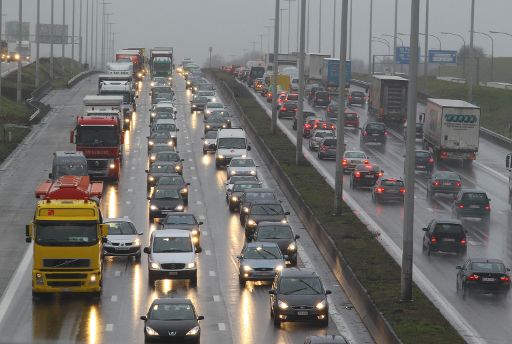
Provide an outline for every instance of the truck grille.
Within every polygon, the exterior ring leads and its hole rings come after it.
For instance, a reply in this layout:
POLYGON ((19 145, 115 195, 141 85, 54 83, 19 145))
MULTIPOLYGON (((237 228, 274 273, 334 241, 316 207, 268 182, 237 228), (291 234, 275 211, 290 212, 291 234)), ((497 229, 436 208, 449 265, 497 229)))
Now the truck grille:
POLYGON ((90 259, 75 259, 69 258, 71 259, 43 259, 43 266, 47 268, 71 268, 82 267, 80 268, 90 267, 90 259))
POLYGON ((49 279, 86 279, 87 277, 87 275, 85 274, 73 273, 68 273, 56 274, 52 273, 50 274, 46 274, 46 278, 49 279))
POLYGON ((47 284, 51 287, 78 287, 82 286, 82 282, 80 281, 48 281, 47 284))
POLYGON ((97 171, 102 171, 107 169, 108 165, 108 160, 100 159, 88 159, 87 162, 88 170, 97 171))
POLYGON ((171 270, 177 270, 184 269, 185 265, 186 264, 180 263, 165 263, 160 265, 162 269, 171 270))

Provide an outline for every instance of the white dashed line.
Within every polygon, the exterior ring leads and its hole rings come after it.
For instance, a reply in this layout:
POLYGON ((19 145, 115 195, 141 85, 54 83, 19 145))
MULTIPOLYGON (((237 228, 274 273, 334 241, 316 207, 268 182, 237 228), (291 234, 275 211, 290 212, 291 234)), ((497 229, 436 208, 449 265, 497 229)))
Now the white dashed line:
POLYGON ((220 302, 221 299, 219 295, 213 295, 213 298, 214 302, 220 302))
POLYGON ((211 251, 209 250, 205 250, 205 254, 209 256, 211 255, 211 251))
POLYGON ((190 167, 191 170, 195 170, 195 167, 193 166, 190 167))
POLYGON ((204 236, 208 236, 208 231, 201 231, 202 235, 204 236))
POLYGON ((131 201, 127 201, 125 202, 127 205, 131 204, 131 201))
POLYGON ((114 275, 115 277, 119 277, 121 275, 121 271, 115 271, 114 275))
POLYGON ((190 163, 191 161, 192 163, 193 159, 188 159, 190 163))
POLYGON ((118 300, 118 299, 117 295, 112 295, 111 298, 111 302, 117 302, 118 300))
POLYGON ((136 168, 137 167, 133 166, 132 165, 131 170, 135 170, 136 168))
POLYGON ((226 329, 226 327, 224 323, 218 323, 219 332, 220 331, 225 331, 226 329))
POLYGON ((209 271, 209 276, 211 277, 215 277, 216 275, 215 271, 209 271))
POLYGON ((133 189, 127 189, 127 192, 133 192, 133 189))
POLYGON ((105 329, 106 332, 112 332, 113 330, 113 324, 106 324, 105 329))
POLYGON ((195 176, 192 177, 193 180, 197 180, 197 177, 195 176))
POLYGON ((132 176, 128 179, 133 180, 136 178, 133 176, 132 176))
MULTIPOLYGON (((205 216, 203 215, 199 215, 199 219, 201 220, 205 220, 205 216)), ((196 191, 198 190, 193 190, 196 191)))
POLYGON ((196 201, 197 206, 198 205, 201 205, 203 203, 200 201, 196 201))

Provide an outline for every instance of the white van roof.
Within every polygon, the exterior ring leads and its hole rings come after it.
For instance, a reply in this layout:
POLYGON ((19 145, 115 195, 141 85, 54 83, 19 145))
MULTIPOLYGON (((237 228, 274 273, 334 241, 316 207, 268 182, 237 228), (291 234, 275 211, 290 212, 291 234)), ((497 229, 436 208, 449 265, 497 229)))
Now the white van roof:
POLYGON ((231 137, 235 138, 239 138, 241 137, 245 138, 246 136, 244 129, 238 128, 228 128, 226 129, 219 129, 218 131, 217 138, 231 138, 231 137))

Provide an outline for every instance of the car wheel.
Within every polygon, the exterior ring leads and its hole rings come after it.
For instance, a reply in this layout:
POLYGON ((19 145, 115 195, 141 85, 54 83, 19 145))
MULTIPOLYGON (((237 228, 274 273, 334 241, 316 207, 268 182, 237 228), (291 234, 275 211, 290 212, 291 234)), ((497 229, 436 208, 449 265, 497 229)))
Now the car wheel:
POLYGON ((422 252, 425 253, 427 249, 424 243, 422 243, 422 252))
POLYGON ((230 212, 234 212, 235 211, 235 207, 230 203, 229 204, 229 208, 230 212))
POLYGON ((427 247, 427 251, 426 249, 427 256, 431 256, 431 249, 430 245, 427 247))
POLYGON ((459 284, 459 280, 457 277, 456 282, 456 292, 459 293, 460 289, 459 284))
POLYGON ((239 277, 239 283, 240 287, 245 288, 246 284, 246 280, 243 279, 239 277))
POLYGON ((191 287, 196 287, 197 285, 197 274, 195 274, 189 281, 190 288, 191 287))
POLYGON ((203 149, 203 155, 206 155, 207 153, 207 151, 203 149))
POLYGON ((320 321, 320 326, 324 327, 328 327, 329 322, 329 318, 327 316, 326 318, 320 321))
POLYGON ((278 316, 274 315, 273 321, 274 327, 279 328, 281 324, 281 321, 278 316))

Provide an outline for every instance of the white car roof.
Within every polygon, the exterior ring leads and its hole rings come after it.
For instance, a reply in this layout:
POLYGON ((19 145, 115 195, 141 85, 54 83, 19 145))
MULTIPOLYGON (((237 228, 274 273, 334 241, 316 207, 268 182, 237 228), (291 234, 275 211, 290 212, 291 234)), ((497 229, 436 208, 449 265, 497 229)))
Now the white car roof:
POLYGON ((191 236, 191 232, 187 230, 171 229, 165 229, 161 230, 153 231, 152 235, 155 237, 189 237, 191 236))

